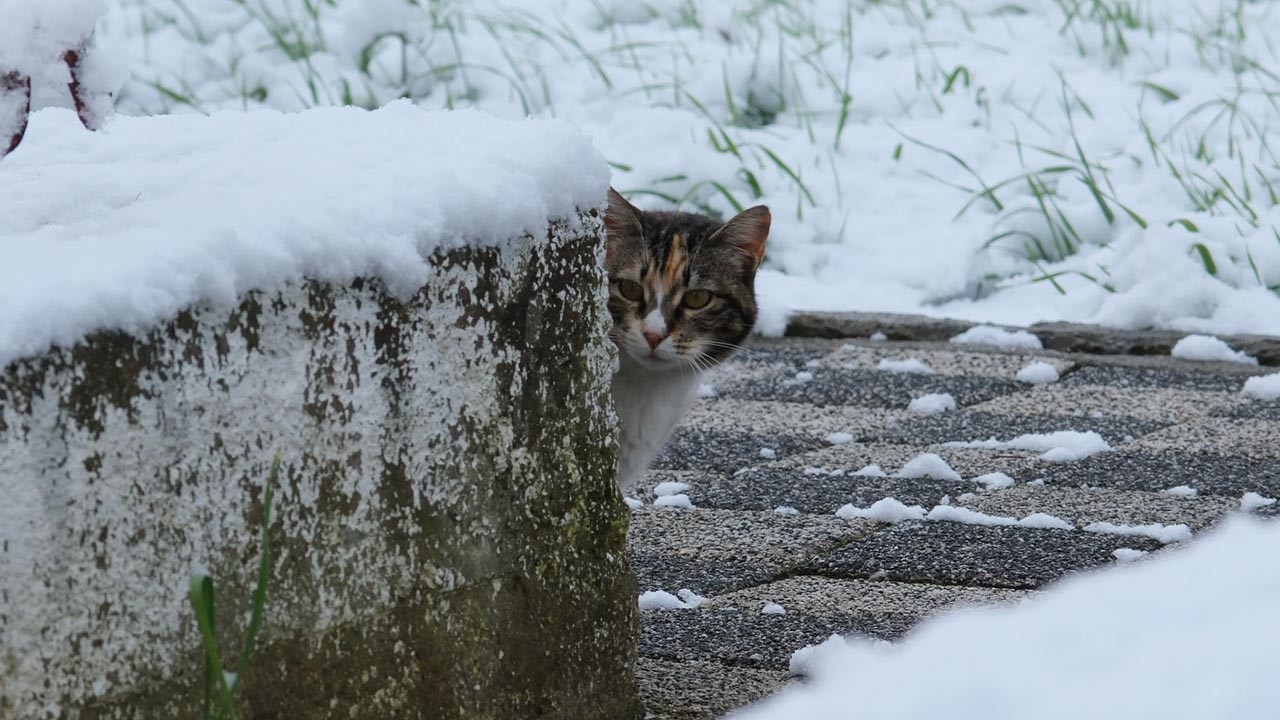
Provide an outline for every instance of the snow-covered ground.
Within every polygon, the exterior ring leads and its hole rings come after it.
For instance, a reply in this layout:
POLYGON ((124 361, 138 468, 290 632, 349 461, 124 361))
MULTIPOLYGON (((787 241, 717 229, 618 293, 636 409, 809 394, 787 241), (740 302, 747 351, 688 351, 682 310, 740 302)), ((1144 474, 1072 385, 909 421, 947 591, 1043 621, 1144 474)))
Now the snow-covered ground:
POLYGON ((1011 324, 1060 319, 1216 333, 1280 331, 1280 301, 1270 289, 1280 283, 1280 167, 1275 150, 1280 94, 1276 43, 1280 20, 1276 3, 1229 0, 1000 0, 896 2, 865 0, 441 0, 415 3, 402 0, 109 0, 97 40, 126 49, 132 76, 119 95, 118 109, 128 115, 266 106, 286 110, 348 102, 374 108, 403 95, 428 108, 475 107, 507 117, 554 116, 579 124, 613 165, 613 184, 643 206, 698 208, 721 214, 761 201, 773 207, 774 226, 761 288, 765 331, 777 331, 788 308, 923 312, 1011 324))
MULTIPOLYGON (((1016 607, 961 610, 925 622, 897 644, 838 638, 795 653, 791 667, 813 680, 733 716, 742 720, 875 718, 879 720, 934 720, 940 718, 1051 720, 1070 718, 1154 718, 1173 720, 1215 717, 1254 720, 1276 717, 1272 678, 1280 660, 1280 626, 1274 620, 1275 599, 1280 593, 1280 525, 1237 518, 1199 542, 1139 563, 1068 579, 1016 607)), ((1130 561, 1141 555, 1132 550, 1123 556, 1130 561)))

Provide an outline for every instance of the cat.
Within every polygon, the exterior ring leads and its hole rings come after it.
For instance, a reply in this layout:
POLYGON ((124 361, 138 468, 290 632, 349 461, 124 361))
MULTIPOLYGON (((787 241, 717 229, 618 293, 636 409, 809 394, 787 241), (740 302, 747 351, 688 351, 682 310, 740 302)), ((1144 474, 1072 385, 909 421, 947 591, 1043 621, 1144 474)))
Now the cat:
POLYGON ((749 208, 726 222, 694 213, 640 211, 611 188, 604 222, 607 238, 605 266, 609 279, 608 307, 614 323, 607 336, 619 348, 619 366, 612 379, 612 395, 620 420, 618 484, 624 495, 630 492, 691 405, 704 372, 732 355, 751 332, 758 314, 753 281, 764 254, 771 221, 769 210, 763 205, 749 208))

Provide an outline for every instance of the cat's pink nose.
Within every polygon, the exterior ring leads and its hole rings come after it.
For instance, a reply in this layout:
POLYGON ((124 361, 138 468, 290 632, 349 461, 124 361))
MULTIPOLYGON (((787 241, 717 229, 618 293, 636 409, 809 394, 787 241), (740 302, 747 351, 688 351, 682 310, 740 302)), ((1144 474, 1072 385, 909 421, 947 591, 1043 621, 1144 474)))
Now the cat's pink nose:
POLYGON ((666 335, 661 333, 657 333, 646 330, 644 330, 643 335, 651 349, 652 350, 656 348, 666 337, 666 335))

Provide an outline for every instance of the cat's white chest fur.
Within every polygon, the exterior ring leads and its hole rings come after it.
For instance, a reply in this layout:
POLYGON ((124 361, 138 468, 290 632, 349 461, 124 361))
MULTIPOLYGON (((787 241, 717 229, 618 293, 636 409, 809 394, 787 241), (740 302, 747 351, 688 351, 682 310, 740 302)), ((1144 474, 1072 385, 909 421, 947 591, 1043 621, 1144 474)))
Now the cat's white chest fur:
POLYGON ((687 367, 658 371, 644 368, 624 354, 620 360, 620 367, 612 381, 612 391, 616 409, 620 418, 618 483, 624 493, 628 493, 669 437, 692 403, 700 383, 700 374, 687 367))

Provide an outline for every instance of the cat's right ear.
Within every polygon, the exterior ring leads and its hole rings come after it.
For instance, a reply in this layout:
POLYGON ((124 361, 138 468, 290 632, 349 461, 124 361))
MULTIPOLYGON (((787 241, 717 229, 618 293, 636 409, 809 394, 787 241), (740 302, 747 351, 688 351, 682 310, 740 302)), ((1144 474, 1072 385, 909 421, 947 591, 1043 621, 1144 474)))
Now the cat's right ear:
POLYGON ((626 239, 640 239, 642 235, 642 227, 639 210, 632 205, 617 191, 610 187, 608 191, 608 207, 605 214, 604 225, 610 241, 626 239))

